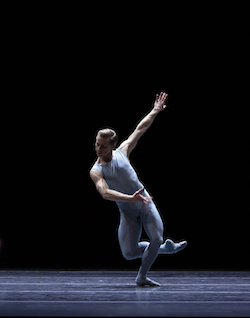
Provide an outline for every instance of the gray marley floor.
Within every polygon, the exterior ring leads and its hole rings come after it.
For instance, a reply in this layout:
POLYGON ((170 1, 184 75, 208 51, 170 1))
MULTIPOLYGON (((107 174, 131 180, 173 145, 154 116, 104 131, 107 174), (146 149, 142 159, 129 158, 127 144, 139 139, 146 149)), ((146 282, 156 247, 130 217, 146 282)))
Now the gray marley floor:
POLYGON ((134 282, 136 271, 59 271, 52 271, 0 270, 0 316, 135 316, 239 316, 250 316, 250 272, 246 271, 151 271, 149 277, 159 282, 163 285, 157 288, 143 287, 137 287, 134 282))

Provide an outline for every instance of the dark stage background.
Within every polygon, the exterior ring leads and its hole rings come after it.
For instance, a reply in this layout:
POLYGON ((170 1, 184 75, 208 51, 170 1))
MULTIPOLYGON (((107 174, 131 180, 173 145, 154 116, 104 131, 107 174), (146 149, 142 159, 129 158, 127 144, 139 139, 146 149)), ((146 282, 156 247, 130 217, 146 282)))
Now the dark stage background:
POLYGON ((158 116, 151 128, 142 138, 130 158, 145 186, 153 196, 165 222, 165 236, 177 240, 188 239, 189 246, 178 255, 159 256, 152 269, 249 269, 249 191, 247 167, 249 148, 247 110, 249 101, 246 95, 249 89, 248 45, 247 8, 233 3, 221 9, 211 6, 211 2, 175 7, 167 5, 141 6, 124 4, 87 6, 80 2, 23 1, 12 4, 5 10, 5 21, 3 33, 4 54, 2 65, 4 82, 2 98, 2 164, 3 186, 0 222, 0 268, 52 268, 107 269, 138 268, 140 260, 128 261, 122 258, 117 239, 119 212, 114 202, 103 201, 89 178, 89 169, 95 160, 93 148, 94 136, 99 127, 110 126, 117 130, 121 141, 126 138, 141 118, 151 109, 156 93, 163 90, 169 93, 168 108, 158 116))

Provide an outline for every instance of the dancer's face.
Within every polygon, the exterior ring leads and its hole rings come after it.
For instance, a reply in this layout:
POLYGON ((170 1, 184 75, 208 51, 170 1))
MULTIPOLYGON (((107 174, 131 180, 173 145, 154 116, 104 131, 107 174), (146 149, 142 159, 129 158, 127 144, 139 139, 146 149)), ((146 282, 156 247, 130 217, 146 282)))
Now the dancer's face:
POLYGON ((110 142, 109 138, 103 138, 99 136, 97 136, 95 144, 95 149, 97 156, 102 158, 106 158, 112 155, 112 151, 115 147, 115 145, 111 145, 110 142))

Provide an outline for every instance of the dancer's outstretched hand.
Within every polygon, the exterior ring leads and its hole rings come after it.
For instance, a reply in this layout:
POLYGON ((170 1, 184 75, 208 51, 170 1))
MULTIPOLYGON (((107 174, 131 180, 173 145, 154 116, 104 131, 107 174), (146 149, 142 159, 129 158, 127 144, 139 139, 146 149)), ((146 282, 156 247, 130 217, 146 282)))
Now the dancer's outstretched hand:
POLYGON ((142 188, 138 190, 132 195, 132 200, 131 200, 132 202, 139 201, 143 202, 143 203, 147 204, 151 201, 153 197, 145 197, 141 195, 141 193, 143 190, 143 188, 142 188))
POLYGON ((168 96, 169 95, 163 92, 161 92, 159 96, 159 94, 156 95, 156 99, 154 103, 154 110, 156 110, 160 112, 160 111, 164 110, 167 106, 166 107, 165 102, 168 96))

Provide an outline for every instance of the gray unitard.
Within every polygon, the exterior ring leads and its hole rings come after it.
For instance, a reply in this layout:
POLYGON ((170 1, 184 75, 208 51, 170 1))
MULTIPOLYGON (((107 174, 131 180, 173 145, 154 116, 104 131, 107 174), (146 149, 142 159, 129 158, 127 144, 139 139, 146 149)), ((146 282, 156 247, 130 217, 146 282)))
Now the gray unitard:
MULTIPOLYGON (((147 273, 158 254, 159 249, 163 239, 163 224, 159 213, 153 201, 148 204, 141 202, 133 202, 129 203, 125 202, 116 202, 119 208, 121 218, 118 233, 119 242, 123 256, 127 259, 132 259, 142 257, 142 264, 140 270, 140 274, 145 277, 147 273), (140 242, 142 227, 143 226, 150 240, 150 243, 143 241, 140 242)), ((139 181, 137 174, 131 165, 129 160, 122 150, 118 148, 117 150, 113 151, 113 158, 108 164, 100 165, 96 161, 92 168, 101 171, 110 189, 118 191, 130 195, 141 188, 144 188, 143 184, 139 181)), ((148 192, 144 189, 141 194, 145 196, 149 196, 148 192)))

